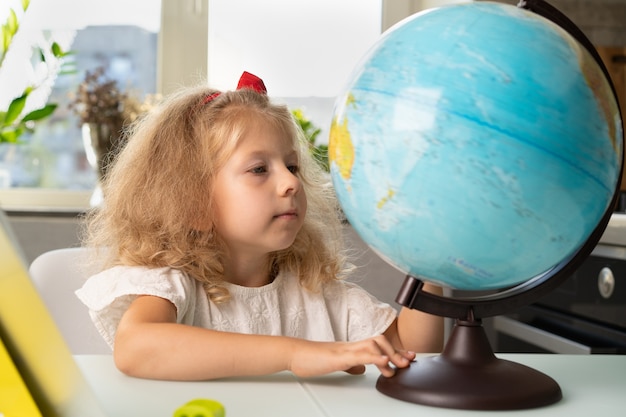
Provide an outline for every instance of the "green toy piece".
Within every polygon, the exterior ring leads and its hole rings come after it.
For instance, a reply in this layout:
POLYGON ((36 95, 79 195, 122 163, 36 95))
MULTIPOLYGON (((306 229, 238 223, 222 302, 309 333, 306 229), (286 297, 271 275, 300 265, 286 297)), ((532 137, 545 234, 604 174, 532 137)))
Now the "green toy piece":
POLYGON ((225 408, 220 402, 208 399, 195 399, 190 401, 177 409, 174 413, 173 417, 225 417, 225 408))

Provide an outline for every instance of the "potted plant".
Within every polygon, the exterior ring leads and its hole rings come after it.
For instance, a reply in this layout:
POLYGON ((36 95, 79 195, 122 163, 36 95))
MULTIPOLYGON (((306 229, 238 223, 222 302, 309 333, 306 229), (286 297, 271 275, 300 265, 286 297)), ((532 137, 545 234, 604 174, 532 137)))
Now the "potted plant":
MULTIPOLYGON (((32 93, 43 85, 52 77, 73 71, 71 62, 65 60, 72 52, 64 52, 58 43, 48 40, 49 44, 44 47, 37 47, 34 56, 37 65, 42 64, 46 66, 43 78, 25 87, 20 95, 12 99, 6 110, 0 109, 0 143, 20 143, 20 139, 23 134, 33 132, 36 123, 48 117, 55 111, 57 104, 48 103, 41 107, 24 114, 27 102, 32 93)), ((0 69, 5 61, 7 54, 20 27, 18 16, 14 9, 10 8, 8 17, 1 27, 0 36, 0 69)), ((21 0, 21 12, 26 12, 30 4, 30 0, 21 0)))
POLYGON ((293 109, 291 112, 297 124, 299 125, 308 141, 310 151, 313 157, 322 167, 327 172, 329 172, 328 147, 328 144, 317 144, 317 138, 321 131, 315 124, 306 117, 301 109, 293 109))

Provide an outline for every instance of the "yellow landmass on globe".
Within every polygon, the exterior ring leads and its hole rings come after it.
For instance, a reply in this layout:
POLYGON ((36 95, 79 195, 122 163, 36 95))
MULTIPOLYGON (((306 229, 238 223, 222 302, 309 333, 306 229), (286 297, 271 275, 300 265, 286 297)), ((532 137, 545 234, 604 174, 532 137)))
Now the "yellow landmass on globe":
POLYGON ((331 162, 336 164, 339 169, 340 174, 345 180, 350 179, 355 157, 354 148, 348 128, 348 121, 345 117, 340 124, 336 117, 334 118, 331 124, 329 139, 329 144, 328 155, 331 162))
POLYGON ((377 209, 382 209, 387 202, 391 199, 392 199, 395 194, 395 192, 393 189, 389 189, 387 190, 387 194, 385 197, 381 198, 377 204, 377 209))

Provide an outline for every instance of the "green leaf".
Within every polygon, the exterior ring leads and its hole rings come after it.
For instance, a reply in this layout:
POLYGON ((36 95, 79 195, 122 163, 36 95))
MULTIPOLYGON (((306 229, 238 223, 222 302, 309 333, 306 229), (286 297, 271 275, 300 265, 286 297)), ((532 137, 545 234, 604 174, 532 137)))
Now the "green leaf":
POLYGON ((22 3, 22 7, 23 11, 26 11, 28 9, 30 2, 30 0, 22 0, 21 3, 22 3))
POLYGON ((50 49, 55 58, 61 58, 66 55, 65 54, 60 46, 57 42, 53 42, 50 49))
POLYGON ((8 47, 9 42, 7 38, 8 36, 8 31, 7 29, 3 24, 0 31, 0 53, 4 54, 4 52, 8 47))
POLYGON ((15 12, 12 8, 10 11, 9 15, 7 19, 6 26, 12 35, 14 35, 17 31, 19 27, 19 23, 15 12))
POLYGON ((0 132, 0 142, 17 143, 18 141, 19 136, 18 132, 14 129, 5 129, 0 132))
POLYGON ((24 116, 21 122, 33 121, 37 121, 49 116, 54 112, 57 107, 57 104, 48 104, 42 108, 33 111, 24 116))
MULTIPOLYGON (((308 133, 312 141, 312 143, 315 143, 318 135, 321 133, 321 129, 320 128, 316 128, 313 131, 308 133)), ((311 127, 313 127, 312 125, 311 127)))
POLYGON ((9 9, 9 15, 6 21, 2 26, 2 48, 1 50, 2 54, 0 57, 0 61, 3 60, 4 56, 10 45, 12 41, 13 37, 17 31, 19 27, 17 17, 13 9, 9 9))
POLYGON ((75 66, 68 66, 68 68, 63 69, 59 71, 58 76, 65 75, 77 74, 78 72, 78 71, 75 66))
POLYGON ((11 124, 16 120, 23 110, 25 106, 27 97, 30 92, 26 92, 21 96, 13 99, 8 108, 5 118, 5 124, 11 124))

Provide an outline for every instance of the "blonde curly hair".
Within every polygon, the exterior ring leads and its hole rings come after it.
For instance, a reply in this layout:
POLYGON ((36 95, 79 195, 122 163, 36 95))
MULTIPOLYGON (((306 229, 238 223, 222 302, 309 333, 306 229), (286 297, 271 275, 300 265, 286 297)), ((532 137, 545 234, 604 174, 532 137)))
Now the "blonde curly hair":
POLYGON ((160 105, 133 125, 127 132, 127 144, 112 165, 102 185, 105 204, 88 212, 85 224, 85 246, 107 249, 96 253, 105 268, 120 265, 175 268, 203 283, 210 298, 217 302, 226 301, 230 295, 224 286, 223 263, 225 247, 219 236, 214 232, 212 186, 216 174, 229 158, 238 142, 259 117, 291 138, 299 158, 299 177, 307 197, 308 210, 302 227, 290 248, 269 254, 271 268, 293 271, 306 289, 317 292, 325 282, 343 278, 351 266, 347 263, 344 252, 339 207, 328 179, 308 151, 306 139, 286 106, 273 104, 267 96, 248 89, 224 92, 206 104, 204 99, 218 91, 198 86, 183 89, 165 98, 160 105))

